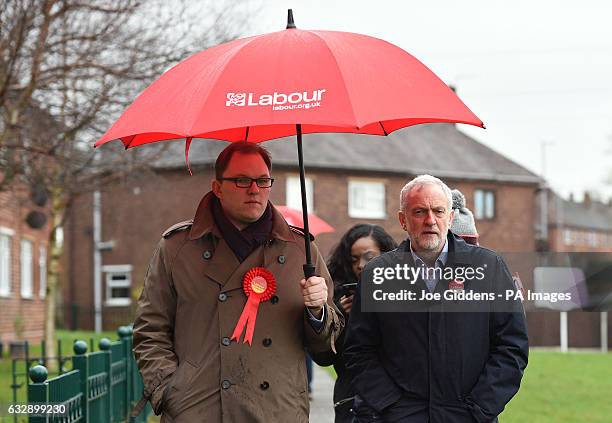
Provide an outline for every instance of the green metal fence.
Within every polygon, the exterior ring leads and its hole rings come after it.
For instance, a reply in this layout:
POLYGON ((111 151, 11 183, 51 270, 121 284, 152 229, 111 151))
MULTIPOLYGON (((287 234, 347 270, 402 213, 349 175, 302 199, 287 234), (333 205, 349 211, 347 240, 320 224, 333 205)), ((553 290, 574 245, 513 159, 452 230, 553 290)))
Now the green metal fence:
MULTIPOLYGON (((30 351, 32 346, 28 341, 24 341, 23 356, 19 358, 11 357, 12 367, 12 383, 10 387, 12 391, 12 403, 17 404, 24 401, 27 397, 27 392, 21 394, 21 389, 27 389, 27 385, 29 381, 29 370, 33 364, 40 364, 46 367, 48 362, 56 362, 57 374, 60 375, 68 371, 66 364, 71 362, 71 356, 63 354, 65 346, 61 339, 57 339, 57 344, 56 357, 46 356, 45 339, 40 341, 40 350, 39 355, 34 354, 30 351)), ((90 339, 90 347, 93 352, 94 340, 90 339)), ((17 416, 14 416, 14 423, 18 422, 17 416)))
POLYGON ((129 417, 131 410, 140 398, 143 389, 142 380, 132 353, 132 331, 130 327, 122 327, 118 329, 119 341, 112 342, 105 338, 100 341, 98 352, 87 353, 87 343, 78 340, 74 345, 73 370, 69 372, 47 380, 47 369, 41 365, 30 368, 30 377, 32 381, 28 387, 28 403, 32 405, 47 405, 55 408, 44 407, 44 411, 30 414, 29 421, 33 423, 51 422, 66 423, 84 422, 89 423, 131 422, 138 423, 145 422, 151 413, 149 404, 137 418, 129 417))

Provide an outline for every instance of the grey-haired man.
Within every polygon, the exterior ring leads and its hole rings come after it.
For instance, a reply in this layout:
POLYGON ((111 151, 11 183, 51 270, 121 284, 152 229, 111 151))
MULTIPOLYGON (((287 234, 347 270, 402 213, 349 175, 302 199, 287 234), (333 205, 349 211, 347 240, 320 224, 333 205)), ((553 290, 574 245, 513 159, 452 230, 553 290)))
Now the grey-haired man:
MULTIPOLYGON (((480 305, 477 312, 447 299, 446 291, 477 294, 496 293, 514 289, 512 278, 502 259, 491 250, 468 244, 448 230, 453 218, 451 191, 440 179, 427 175, 421 175, 408 183, 401 191, 401 207, 397 217, 408 238, 395 250, 372 260, 364 270, 356 293, 345 343, 345 357, 358 395, 355 400, 355 422, 460 423, 495 422, 507 403, 518 391, 523 372, 527 364, 528 342, 525 320, 520 300, 480 305), (397 286, 418 295, 428 294, 431 300, 417 302, 406 312, 390 312, 365 310, 372 288, 373 269, 394 268, 399 264, 421 269, 420 277, 412 284, 402 280, 397 286), (483 278, 470 280, 446 279, 439 275, 456 273, 459 268, 484 269, 483 278), (438 273, 426 270, 439 269, 438 273)), ((396 285, 394 281, 375 286, 381 289, 396 285)))

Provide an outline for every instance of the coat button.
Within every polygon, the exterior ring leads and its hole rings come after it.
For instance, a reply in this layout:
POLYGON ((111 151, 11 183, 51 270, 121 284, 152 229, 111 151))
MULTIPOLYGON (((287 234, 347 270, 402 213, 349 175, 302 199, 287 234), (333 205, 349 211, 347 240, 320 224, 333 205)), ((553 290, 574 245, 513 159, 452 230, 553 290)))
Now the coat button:
POLYGON ((222 383, 222 388, 226 390, 230 388, 231 384, 232 383, 228 380, 223 380, 222 383))
POLYGON ((269 347, 272 343, 272 342, 271 338, 267 338, 263 339, 263 343, 262 341, 264 347, 269 347))
POLYGON ((231 341, 229 337, 223 337, 222 340, 222 344, 225 346, 229 346, 231 343, 231 341))
POLYGON ((260 384, 260 388, 263 390, 267 390, 269 387, 269 383, 266 381, 265 381, 260 384))
POLYGON ((212 258, 212 254, 211 251, 207 250, 202 253, 202 255, 203 259, 208 260, 212 258))
POLYGON ((220 293, 218 296, 219 301, 222 301, 223 302, 227 300, 227 294, 225 293, 220 293))
POLYGON ((283 264, 285 263, 286 259, 284 255, 279 255, 277 259, 278 263, 283 264))
POLYGON ((273 305, 274 304, 278 303, 279 299, 279 297, 275 295, 270 299, 270 301, 273 305))

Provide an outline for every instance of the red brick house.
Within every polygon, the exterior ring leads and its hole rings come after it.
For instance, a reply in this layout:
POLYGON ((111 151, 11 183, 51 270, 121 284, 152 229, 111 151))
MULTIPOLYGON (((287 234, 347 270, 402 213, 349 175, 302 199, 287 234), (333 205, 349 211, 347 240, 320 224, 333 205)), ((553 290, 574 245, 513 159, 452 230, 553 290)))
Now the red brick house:
MULTIPOLYGON (((571 198, 566 200, 550 190, 546 190, 548 207, 547 219, 546 246, 549 252, 586 253, 600 253, 598 260, 602 259, 603 252, 609 254, 609 266, 612 266, 612 205, 592 200, 586 192, 582 202, 575 201, 571 198)), ((571 311, 567 313, 567 347, 572 348, 601 348, 602 342, 609 345, 612 338, 612 315, 601 314, 597 312, 571 311), (602 324, 602 320, 607 320, 607 326, 602 324)), ((535 331, 542 334, 541 341, 542 345, 559 346, 561 342, 561 332, 560 313, 542 313, 541 318, 531 323, 530 330, 535 331)))
POLYGON ((11 341, 23 340, 36 341, 42 339, 44 331, 44 304, 46 292, 46 281, 48 244, 50 227, 48 223, 36 230, 35 227, 43 221, 34 222, 32 212, 44 213, 44 209, 32 202, 30 190, 17 184, 12 184, 7 191, 0 192, 0 311, 0 340, 6 347, 11 341))

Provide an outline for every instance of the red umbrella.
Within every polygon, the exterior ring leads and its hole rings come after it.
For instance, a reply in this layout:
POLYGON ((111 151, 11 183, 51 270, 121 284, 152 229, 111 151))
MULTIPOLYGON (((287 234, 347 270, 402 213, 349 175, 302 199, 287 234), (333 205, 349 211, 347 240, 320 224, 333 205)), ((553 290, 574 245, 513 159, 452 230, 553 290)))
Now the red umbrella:
MULTIPOLYGON (((315 236, 322 233, 334 232, 336 230, 324 220, 317 216, 311 213, 308 213, 309 232, 315 236)), ((282 205, 280 206, 275 206, 278 211, 283 215, 288 224, 298 227, 303 227, 303 215, 302 211, 282 205)))
MULTIPOLYGON (((302 148, 302 133, 341 132, 377 135, 386 135, 400 128, 423 123, 444 122, 462 123, 485 127, 480 119, 473 114, 443 81, 414 57, 398 47, 383 40, 358 34, 332 31, 309 31, 296 29, 290 9, 286 30, 232 41, 197 53, 169 70, 142 93, 95 145, 119 139, 128 148, 163 140, 186 139, 186 160, 192 137, 234 141, 258 142, 297 134, 297 139, 305 230, 309 231, 307 216, 302 148)), ((305 273, 312 275, 310 244, 306 241, 306 260, 305 273)))

